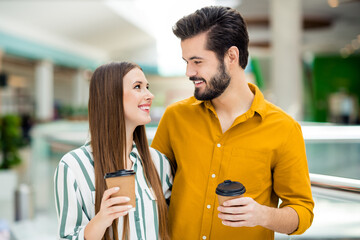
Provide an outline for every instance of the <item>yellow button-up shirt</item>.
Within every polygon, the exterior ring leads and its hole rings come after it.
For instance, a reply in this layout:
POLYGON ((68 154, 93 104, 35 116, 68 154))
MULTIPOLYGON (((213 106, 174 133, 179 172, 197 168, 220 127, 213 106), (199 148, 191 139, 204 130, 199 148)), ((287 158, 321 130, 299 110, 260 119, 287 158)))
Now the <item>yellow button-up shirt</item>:
POLYGON ((198 101, 193 97, 176 103, 168 107, 159 124, 152 146, 167 156, 172 164, 176 164, 177 168, 174 180, 169 211, 172 240, 197 239, 236 239, 255 240, 274 239, 274 232, 260 226, 252 227, 231 227, 222 225, 221 221, 218 217, 218 203, 215 191, 218 184, 228 179, 241 182, 246 188, 245 196, 252 198, 260 204, 272 207, 278 207, 279 199, 282 201, 279 207, 291 207, 296 211, 299 217, 299 228, 292 234, 301 234, 311 225, 313 218, 313 203, 304 143, 300 125, 282 110, 265 100, 261 92, 256 86, 249 84, 250 88, 255 95, 254 100, 249 110, 244 114, 238 117, 227 131, 223 133, 215 109, 210 101, 198 101))

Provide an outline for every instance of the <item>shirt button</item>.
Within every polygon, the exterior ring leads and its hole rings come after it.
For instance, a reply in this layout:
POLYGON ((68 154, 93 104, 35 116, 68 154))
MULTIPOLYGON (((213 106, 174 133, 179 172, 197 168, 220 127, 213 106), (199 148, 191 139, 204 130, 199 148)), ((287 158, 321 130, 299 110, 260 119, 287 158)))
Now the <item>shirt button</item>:
POLYGON ((210 209, 211 207, 211 205, 207 205, 207 208, 210 209))
POLYGON ((206 236, 203 236, 202 239, 206 239, 206 236))
POLYGON ((211 177, 214 178, 217 176, 214 174, 212 174, 211 177))
POLYGON ((217 147, 221 147, 221 144, 219 143, 218 142, 217 147))

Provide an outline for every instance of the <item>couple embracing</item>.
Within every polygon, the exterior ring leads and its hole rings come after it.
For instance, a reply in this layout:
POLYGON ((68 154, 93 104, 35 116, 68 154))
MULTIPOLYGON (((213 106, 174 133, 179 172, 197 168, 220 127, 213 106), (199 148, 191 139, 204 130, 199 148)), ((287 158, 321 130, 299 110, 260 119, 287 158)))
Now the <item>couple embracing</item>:
POLYGON ((314 203, 312 197, 304 141, 299 124, 279 108, 265 100, 259 89, 254 85, 246 82, 244 70, 248 60, 248 35, 246 25, 240 13, 232 8, 213 6, 203 8, 179 20, 173 28, 174 34, 181 40, 182 56, 186 64, 186 74, 195 86, 194 96, 171 105, 165 110, 150 148, 147 140, 144 125, 150 122, 150 107, 154 97, 148 89, 149 85, 143 72, 137 64, 125 62, 105 64, 96 69, 91 79, 89 99, 89 122, 91 139, 83 146, 68 153, 62 158, 55 173, 55 194, 57 211, 59 219, 59 239, 115 239, 216 239, 274 239, 274 232, 289 234, 302 234, 312 224, 314 203), (134 170, 135 177, 136 211, 130 211, 133 207, 126 196, 113 197, 120 188, 108 188, 103 176, 120 169, 134 170), (218 184, 228 179, 241 182, 247 190, 243 197, 226 201, 219 206, 215 190, 218 184))

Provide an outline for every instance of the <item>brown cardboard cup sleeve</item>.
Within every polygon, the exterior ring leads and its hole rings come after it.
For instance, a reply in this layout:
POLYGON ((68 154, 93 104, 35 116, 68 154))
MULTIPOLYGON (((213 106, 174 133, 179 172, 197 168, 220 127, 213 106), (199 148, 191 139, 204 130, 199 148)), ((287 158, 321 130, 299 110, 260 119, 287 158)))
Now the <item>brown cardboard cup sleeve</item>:
POLYGON ((119 191, 113 194, 111 197, 123 197, 125 196, 130 198, 130 201, 119 205, 132 205, 133 208, 128 211, 134 211, 136 207, 135 183, 135 172, 132 170, 119 170, 119 171, 108 173, 104 176, 107 186, 108 189, 115 187, 119 187, 119 191))

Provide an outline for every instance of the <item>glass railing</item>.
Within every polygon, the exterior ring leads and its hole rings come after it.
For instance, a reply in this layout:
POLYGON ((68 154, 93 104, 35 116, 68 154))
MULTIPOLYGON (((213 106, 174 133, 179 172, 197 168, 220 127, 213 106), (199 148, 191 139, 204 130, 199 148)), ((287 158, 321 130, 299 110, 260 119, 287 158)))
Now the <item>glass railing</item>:
MULTIPOLYGON (((297 236, 291 236, 275 233, 275 240, 291 239, 304 240, 360 240, 360 180, 349 179, 315 174, 310 174, 312 185, 312 189, 315 202, 314 217, 313 224, 303 235, 297 236)), ((57 220, 55 215, 55 209, 52 209, 53 214, 38 214, 35 219, 14 223, 11 228, 13 235, 12 240, 29 240, 48 239, 46 240, 56 239, 57 220)))
POLYGON ((313 224, 303 235, 299 236, 276 235, 276 239, 315 239, 320 240, 324 239, 328 240, 333 239, 345 240, 352 239, 360 239, 360 179, 360 126, 342 126, 331 124, 323 124, 301 123, 306 146, 307 157, 312 185, 312 189, 315 203, 313 224))
POLYGON ((341 240, 360 239, 360 180, 315 174, 310 174, 313 195, 315 203, 313 224, 303 235, 297 236, 289 236, 281 234, 276 234, 276 239, 302 239, 311 240, 309 239, 325 240, 336 239, 341 240))
POLYGON ((359 179, 360 181, 360 126, 341 126, 325 124, 327 125, 313 125, 303 124, 302 129, 306 145, 307 157, 308 158, 309 170, 312 173, 348 178, 359 179))
MULTIPOLYGON (((341 240, 356 239, 360 240, 360 204, 359 193, 352 188, 358 189, 360 178, 360 126, 343 126, 301 123, 306 146, 307 158, 311 175, 313 195, 315 200, 314 219, 312 226, 301 236, 289 236, 281 234, 275 234, 276 239, 309 239, 325 240, 336 239, 341 240)), ((38 213, 35 219, 30 223, 40 227, 44 224, 49 225, 48 229, 56 229, 57 221, 55 215, 52 183, 54 170, 62 154, 74 148, 83 144, 88 135, 88 123, 76 123, 62 122, 40 126, 35 130, 33 170, 32 174, 37 174, 40 178, 34 178, 33 186, 41 189, 35 189, 36 209, 38 213), (46 215, 39 213, 51 213, 46 215), (49 181, 44 181, 45 177, 49 181)), ((156 131, 156 126, 147 127, 147 136, 151 142, 156 131)), ((16 223, 13 227, 18 229, 27 228, 23 223, 16 223)), ((47 230, 47 236, 52 235, 47 230)), ((20 237, 16 239, 25 239, 20 237)))
POLYGON ((311 183, 312 187, 312 191, 314 195, 327 198, 331 198, 337 200, 344 200, 349 201, 356 202, 360 203, 360 180, 323 175, 317 174, 310 174, 311 183))

